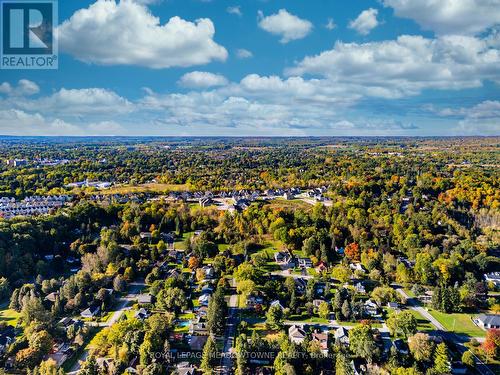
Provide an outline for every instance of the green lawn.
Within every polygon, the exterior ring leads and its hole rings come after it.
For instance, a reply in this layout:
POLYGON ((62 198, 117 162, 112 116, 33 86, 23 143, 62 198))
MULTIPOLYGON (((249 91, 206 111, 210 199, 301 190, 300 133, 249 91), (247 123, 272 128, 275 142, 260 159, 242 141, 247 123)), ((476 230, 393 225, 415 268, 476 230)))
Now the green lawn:
POLYGON ((411 310, 406 310, 408 311, 417 319, 417 323, 418 323, 417 329, 424 332, 427 331, 431 331, 435 330, 435 327, 425 318, 418 312, 410 309, 411 310))
POLYGON ((448 330, 460 334, 467 335, 473 337, 485 337, 486 332, 481 329, 474 324, 471 319, 471 315, 462 313, 444 313, 434 310, 429 309, 430 314, 444 326, 448 330))
POLYGON ((312 317, 306 314, 301 314, 303 315, 291 315, 289 318, 290 321, 298 321, 308 323, 327 324, 329 323, 329 320, 314 316, 312 317))
POLYGON ((195 233, 193 232, 185 232, 184 234, 183 232, 182 238, 177 239, 174 243, 175 249, 178 250, 186 250, 185 241, 185 240, 190 237, 195 233))
POLYGON ((5 323, 9 324, 7 325, 17 326, 18 321, 20 316, 20 313, 19 313, 14 310, 8 308, 4 308, 6 309, 0 310, 0 322, 5 323))

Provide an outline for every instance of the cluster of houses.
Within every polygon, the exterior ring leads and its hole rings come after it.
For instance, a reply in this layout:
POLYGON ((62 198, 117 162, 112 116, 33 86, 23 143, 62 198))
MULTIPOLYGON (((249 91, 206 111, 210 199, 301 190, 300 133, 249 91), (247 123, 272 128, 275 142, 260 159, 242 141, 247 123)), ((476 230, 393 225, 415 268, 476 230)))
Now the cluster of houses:
POLYGON ((56 209, 60 208, 72 198, 66 195, 56 195, 52 196, 33 196, 27 197, 18 202, 15 198, 3 197, 0 198, 0 216, 7 219, 17 216, 33 216, 47 214, 56 209))
POLYGON ((7 159, 6 161, 6 165, 10 167, 17 167, 26 166, 28 163, 29 162, 25 159, 7 159))
MULTIPOLYGON (((172 192, 168 195, 168 199, 175 200, 181 200, 189 202, 198 202, 202 207, 206 207, 214 205, 221 205, 221 200, 231 199, 232 203, 226 208, 230 210, 244 210, 254 201, 258 199, 267 200, 278 198, 283 198, 287 200, 294 199, 303 192, 299 187, 283 189, 282 188, 274 189, 267 189, 263 191, 259 190, 241 190, 214 192, 210 191, 202 192, 172 192)), ((318 201, 323 201, 323 194, 328 188, 324 186, 312 189, 305 192, 306 196, 316 199, 318 201)))
MULTIPOLYGON (((45 159, 38 159, 32 160, 30 164, 36 167, 54 166, 67 164, 70 161, 67 159, 49 159, 43 158, 45 159)), ((27 166, 29 162, 27 159, 6 159, 6 165, 10 167, 18 167, 27 166)))

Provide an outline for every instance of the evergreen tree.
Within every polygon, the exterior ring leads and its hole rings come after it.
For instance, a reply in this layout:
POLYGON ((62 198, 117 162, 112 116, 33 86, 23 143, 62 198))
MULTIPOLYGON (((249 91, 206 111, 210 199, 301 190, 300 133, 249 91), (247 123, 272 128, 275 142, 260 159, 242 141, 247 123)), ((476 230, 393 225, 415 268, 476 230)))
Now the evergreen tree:
POLYGON ((216 290, 209 302, 207 314, 207 327, 209 332, 213 335, 219 336, 223 335, 225 327, 225 319, 227 312, 227 306, 226 302, 224 298, 224 288, 220 285, 216 290))
POLYGON ((338 375, 353 375, 353 370, 348 357, 345 353, 341 352, 339 352, 336 357, 335 366, 335 374, 338 375))
POLYGON ((210 335, 205 345, 203 350, 201 363, 200 368, 204 375, 210 375, 214 373, 214 368, 216 367, 218 362, 217 349, 216 343, 213 337, 210 335))
POLYGON ((434 356, 434 368, 433 366, 434 371, 438 374, 446 374, 450 372, 450 365, 448 351, 447 347, 445 343, 440 343, 436 348, 434 356))

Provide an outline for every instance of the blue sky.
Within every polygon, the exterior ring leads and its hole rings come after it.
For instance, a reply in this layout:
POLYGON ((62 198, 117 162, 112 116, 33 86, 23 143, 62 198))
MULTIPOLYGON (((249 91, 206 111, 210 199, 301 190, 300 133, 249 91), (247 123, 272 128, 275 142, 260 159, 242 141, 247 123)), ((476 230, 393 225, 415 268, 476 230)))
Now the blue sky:
POLYGON ((354 0, 350 1, 206 0, 101 0, 97 1, 59 1, 59 26, 57 31, 60 53, 59 70, 0 70, 0 134, 35 135, 279 135, 500 135, 500 0, 354 0))

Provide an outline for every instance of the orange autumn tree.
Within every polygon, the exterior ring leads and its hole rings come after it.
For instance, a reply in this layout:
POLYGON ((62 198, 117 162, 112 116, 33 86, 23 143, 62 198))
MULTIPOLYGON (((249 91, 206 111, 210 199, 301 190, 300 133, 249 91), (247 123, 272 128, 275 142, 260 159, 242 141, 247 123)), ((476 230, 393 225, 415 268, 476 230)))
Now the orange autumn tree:
POLYGON ((352 261, 359 261, 360 259, 360 252, 359 245, 356 243, 349 243, 345 248, 344 252, 347 257, 352 261))
POLYGON ((491 329, 487 331, 487 333, 486 338, 482 346, 483 349, 486 355, 492 358, 494 358, 498 356, 500 347, 500 329, 491 329))

